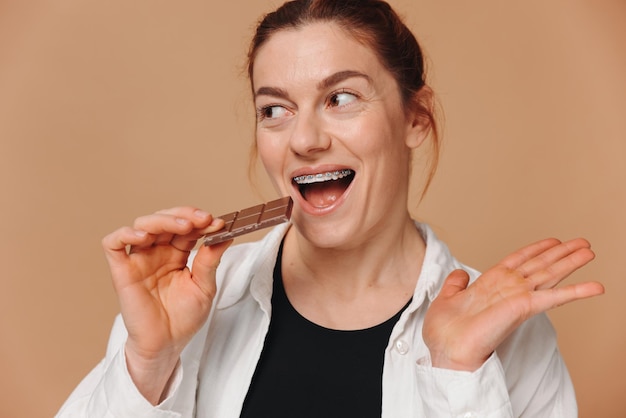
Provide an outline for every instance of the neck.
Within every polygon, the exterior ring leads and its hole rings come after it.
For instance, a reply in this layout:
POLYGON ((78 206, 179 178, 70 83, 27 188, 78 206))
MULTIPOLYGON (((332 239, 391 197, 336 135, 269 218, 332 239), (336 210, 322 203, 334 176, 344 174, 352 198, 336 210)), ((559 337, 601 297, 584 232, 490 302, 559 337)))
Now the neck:
POLYGON ((291 302, 304 316, 321 325, 347 329, 374 325, 390 317, 410 299, 419 275, 425 250, 425 242, 407 213, 406 221, 401 223, 393 230, 386 230, 361 244, 346 248, 320 248, 313 245, 292 228, 287 235, 284 248, 282 264, 285 289, 291 302))
POLYGON ((320 248, 313 245, 293 228, 289 232, 286 239, 283 263, 283 274, 289 282, 304 281, 316 284, 320 289, 326 289, 334 294, 347 298, 357 297, 359 293, 374 288, 410 282, 409 286, 414 288, 421 266, 426 246, 419 232, 407 213, 406 219, 394 228, 388 228, 359 244, 353 246, 340 248, 320 248))

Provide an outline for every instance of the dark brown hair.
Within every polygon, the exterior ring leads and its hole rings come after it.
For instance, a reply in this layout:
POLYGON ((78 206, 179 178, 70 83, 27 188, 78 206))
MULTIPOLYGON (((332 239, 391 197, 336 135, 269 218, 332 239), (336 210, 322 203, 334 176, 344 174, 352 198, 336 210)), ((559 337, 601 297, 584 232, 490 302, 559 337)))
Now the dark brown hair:
POLYGON ((425 127, 430 131, 432 138, 432 155, 429 172, 426 180, 424 193, 428 187, 436 170, 440 148, 437 124, 434 113, 432 91, 426 84, 423 52, 415 37, 388 3, 382 0, 293 0, 285 3, 276 10, 264 16, 258 25, 248 51, 248 75, 252 84, 254 62, 259 49, 277 32, 288 29, 296 29, 315 22, 331 22, 336 24, 360 42, 372 49, 376 54, 385 68, 392 74, 398 85, 405 108, 416 109, 425 127))

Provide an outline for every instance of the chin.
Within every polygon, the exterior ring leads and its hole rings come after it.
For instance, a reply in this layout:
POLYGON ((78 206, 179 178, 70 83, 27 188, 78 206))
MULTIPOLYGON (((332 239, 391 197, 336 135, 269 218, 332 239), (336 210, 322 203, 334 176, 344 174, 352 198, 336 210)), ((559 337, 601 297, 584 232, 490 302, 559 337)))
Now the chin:
POLYGON ((314 247, 322 249, 345 249, 354 247, 358 237, 358 233, 360 229, 356 228, 356 224, 352 224, 349 219, 337 216, 313 216, 297 211, 292 214, 292 223, 298 234, 314 247))

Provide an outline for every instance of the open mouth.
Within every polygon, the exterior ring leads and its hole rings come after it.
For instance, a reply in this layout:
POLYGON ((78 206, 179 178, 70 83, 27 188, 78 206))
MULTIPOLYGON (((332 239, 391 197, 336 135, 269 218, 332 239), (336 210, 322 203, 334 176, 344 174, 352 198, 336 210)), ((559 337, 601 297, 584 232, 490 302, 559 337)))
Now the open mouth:
POLYGON ((297 186, 300 193, 306 201, 316 208, 324 208, 330 206, 338 200, 348 188, 354 178, 355 172, 350 169, 339 170, 293 177, 293 181, 297 186))

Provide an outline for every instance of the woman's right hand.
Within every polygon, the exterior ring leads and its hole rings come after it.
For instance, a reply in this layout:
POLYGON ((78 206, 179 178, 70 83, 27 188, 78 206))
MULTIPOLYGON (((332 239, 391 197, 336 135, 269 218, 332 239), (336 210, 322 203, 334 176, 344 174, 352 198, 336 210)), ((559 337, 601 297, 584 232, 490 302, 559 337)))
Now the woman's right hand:
POLYGON ((119 300, 121 312, 128 334, 125 350, 128 369, 137 387, 147 400, 154 404, 159 402, 183 349, 208 318, 216 290, 215 274, 220 258, 233 240, 212 246, 200 246, 190 271, 186 266, 189 255, 200 236, 223 228, 223 221, 193 207, 178 207, 137 218, 132 227, 123 227, 106 236, 102 242, 111 271, 114 287, 119 300))

